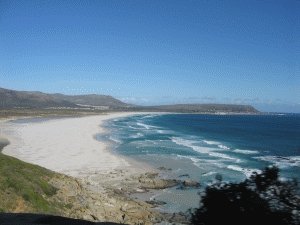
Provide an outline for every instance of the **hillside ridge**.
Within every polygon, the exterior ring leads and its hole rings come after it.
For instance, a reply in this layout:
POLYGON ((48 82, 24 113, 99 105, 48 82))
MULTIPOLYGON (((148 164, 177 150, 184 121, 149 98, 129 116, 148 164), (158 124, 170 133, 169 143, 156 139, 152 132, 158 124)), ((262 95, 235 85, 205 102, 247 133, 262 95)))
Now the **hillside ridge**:
POLYGON ((58 93, 50 94, 37 91, 18 91, 0 88, 0 109, 62 109, 85 110, 115 111, 138 111, 161 112, 190 113, 240 113, 253 114, 260 112, 251 105, 223 104, 178 104, 168 105, 146 106, 140 106, 126 103, 109 95, 90 94, 82 95, 66 95, 58 93))

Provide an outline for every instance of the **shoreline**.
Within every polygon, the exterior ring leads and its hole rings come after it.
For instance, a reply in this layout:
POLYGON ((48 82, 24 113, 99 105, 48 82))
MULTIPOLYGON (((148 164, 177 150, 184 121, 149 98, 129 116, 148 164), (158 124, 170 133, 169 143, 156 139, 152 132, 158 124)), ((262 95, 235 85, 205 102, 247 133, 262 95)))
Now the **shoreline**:
POLYGON ((2 149, 2 154, 12 156, 28 163, 38 165, 58 173, 61 178, 52 180, 51 184, 59 190, 56 196, 66 203, 70 202, 76 207, 66 211, 66 216, 94 221, 110 221, 123 223, 122 219, 125 214, 128 224, 134 224, 139 221, 146 224, 151 224, 162 221, 185 223, 188 218, 183 214, 161 212, 157 207, 157 201, 148 201, 136 198, 133 194, 138 193, 146 193, 153 189, 158 191, 180 185, 178 180, 164 178, 160 176, 161 172, 157 169, 131 158, 110 151, 109 144, 95 139, 95 135, 107 131, 102 126, 105 121, 123 117, 145 114, 158 114, 154 113, 126 112, 128 113, 113 113, 94 116, 62 118, 52 118, 34 122, 30 121, 17 122, 13 121, 0 122, 0 137, 7 139, 11 142, 2 149), (74 191, 70 185, 76 186, 77 200, 73 200, 74 191), (81 205, 81 198, 84 198, 85 205, 81 205))
POLYGON ((29 123, 12 123, 12 120, 6 121, 1 121, 0 137, 3 137, 9 140, 10 144, 4 147, 2 151, 3 154, 15 157, 23 161, 44 167, 53 171, 76 177, 83 177, 100 173, 106 173, 118 169, 124 169, 134 166, 133 160, 127 160, 120 155, 115 154, 109 150, 108 144, 95 139, 95 135, 106 131, 102 126, 103 122, 109 120, 123 117, 149 113, 124 112, 126 113, 112 113, 100 115, 79 117, 57 118, 50 118, 33 124, 29 118, 29 123))

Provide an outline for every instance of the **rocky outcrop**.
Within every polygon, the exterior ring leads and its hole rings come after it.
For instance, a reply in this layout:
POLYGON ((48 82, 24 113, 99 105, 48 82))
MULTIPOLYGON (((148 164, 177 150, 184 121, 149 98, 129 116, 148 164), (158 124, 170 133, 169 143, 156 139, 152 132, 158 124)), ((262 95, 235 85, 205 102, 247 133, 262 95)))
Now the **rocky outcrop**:
POLYGON ((61 176, 51 180, 51 184, 57 188, 58 188, 58 193, 52 198, 57 201, 61 201, 63 204, 69 206, 65 208, 65 214, 70 217, 92 221, 100 221, 133 224, 152 224, 157 223, 163 220, 163 216, 157 211, 152 210, 152 205, 144 202, 133 200, 126 196, 125 196, 123 192, 117 193, 112 189, 103 190, 102 188, 95 189, 93 185, 65 176, 61 176))
POLYGON ((190 224, 189 219, 190 221, 189 215, 185 213, 180 212, 178 213, 171 213, 173 214, 163 213, 163 214, 166 220, 167 222, 168 220, 168 224, 190 224))
POLYGON ((176 186, 181 183, 177 180, 173 179, 140 179, 139 181, 141 184, 141 188, 148 189, 164 189, 176 186))
MULTIPOLYGON (((51 194, 40 193, 43 199, 52 208, 46 213, 57 214, 68 217, 78 219, 82 219, 94 222, 112 222, 126 224, 140 224, 149 225, 164 222, 177 222, 174 220, 182 221, 183 217, 179 214, 168 214, 160 212, 153 208, 166 203, 155 199, 145 202, 130 197, 130 193, 139 193, 146 192, 150 189, 163 189, 179 185, 181 181, 173 179, 162 179, 159 174, 154 172, 148 173, 141 173, 133 169, 135 172, 123 170, 116 170, 103 174, 98 173, 86 175, 79 179, 52 172, 45 169, 15 160, 18 167, 20 164, 23 169, 25 164, 27 169, 34 171, 38 170, 44 189, 46 186, 48 192, 51 185, 51 194), (45 186, 45 181, 48 184, 45 186)), ((23 203, 22 199, 19 200, 15 212, 33 212, 33 208, 26 208, 23 203)), ((0 145, 4 146, 9 143, 6 139, 0 137, 0 145)), ((34 212, 45 213, 42 208, 41 211, 34 211, 34 212)), ((32 176, 36 177, 36 173, 32 173, 32 176)), ((5 157, 4 161, 7 161, 5 157)))
POLYGON ((200 187, 200 183, 196 181, 189 179, 187 179, 183 181, 182 184, 184 187, 192 187, 196 188, 200 187))
POLYGON ((138 179, 138 180, 142 189, 164 189, 176 186, 180 184, 180 181, 175 179, 163 179, 159 178, 157 173, 147 173, 143 175, 141 175, 138 179))

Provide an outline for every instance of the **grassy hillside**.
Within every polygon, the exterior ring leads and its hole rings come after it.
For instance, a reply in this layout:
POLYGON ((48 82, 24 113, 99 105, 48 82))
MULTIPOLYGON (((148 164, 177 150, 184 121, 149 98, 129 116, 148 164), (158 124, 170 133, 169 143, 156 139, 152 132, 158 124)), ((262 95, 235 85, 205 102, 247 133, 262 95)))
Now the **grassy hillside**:
POLYGON ((48 183, 50 179, 54 177, 55 173, 38 166, 29 164, 9 156, 4 155, 0 152, 0 212, 39 212, 55 214, 60 214, 61 209, 65 206, 60 203, 51 201, 48 199, 55 194, 57 190, 53 186, 48 183))
POLYGON ((0 109, 16 109, 20 108, 22 109, 27 108, 34 109, 57 108, 70 108, 79 110, 85 108, 89 108, 93 109, 95 108, 90 106, 101 106, 105 109, 118 109, 127 108, 132 106, 110 96, 106 95, 76 95, 72 96, 60 94, 51 94, 39 92, 19 91, 12 90, 0 88, 0 109))

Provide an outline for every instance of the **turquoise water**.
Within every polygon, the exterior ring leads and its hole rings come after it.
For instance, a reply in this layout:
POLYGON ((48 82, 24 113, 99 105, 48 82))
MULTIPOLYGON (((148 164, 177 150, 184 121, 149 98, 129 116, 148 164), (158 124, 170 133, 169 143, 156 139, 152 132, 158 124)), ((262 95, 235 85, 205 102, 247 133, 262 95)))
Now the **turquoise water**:
MULTIPOLYGON (((296 177, 300 181, 300 114, 247 115, 213 115, 179 114, 167 114, 165 115, 141 115, 115 119, 107 122, 106 126, 109 132, 104 138, 111 141, 116 152, 146 163, 158 168, 162 166, 169 169, 165 176, 181 179, 187 179, 186 174, 192 179, 200 181, 202 188, 214 181, 216 174, 221 174, 225 181, 240 181, 269 165, 277 165, 281 170, 281 175, 286 178, 296 177)), ((187 190, 179 190, 175 188, 160 192, 152 192, 138 198, 154 198, 168 202, 162 209, 168 211, 184 211, 189 208, 198 206, 199 198, 195 189, 187 190)))

